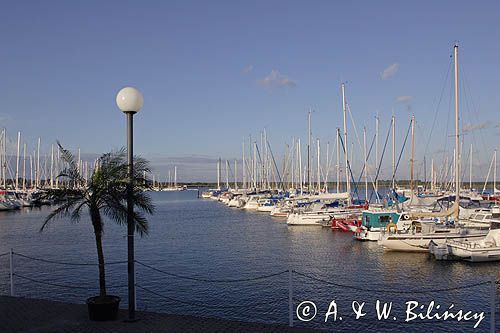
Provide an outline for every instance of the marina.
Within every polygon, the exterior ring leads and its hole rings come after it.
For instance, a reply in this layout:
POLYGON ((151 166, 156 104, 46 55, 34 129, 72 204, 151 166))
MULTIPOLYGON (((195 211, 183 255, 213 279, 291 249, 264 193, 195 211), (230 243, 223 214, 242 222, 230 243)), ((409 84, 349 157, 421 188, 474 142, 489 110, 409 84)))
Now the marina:
MULTIPOLYGON (((137 264, 137 284, 170 300, 138 288, 137 305, 139 310, 288 325, 288 273, 261 280, 231 283, 202 282, 206 280, 238 280, 294 270, 293 285, 295 305, 304 300, 314 301, 324 312, 333 298, 345 309, 350 309, 350 302, 356 300, 371 303, 379 299, 393 302, 400 315, 404 315, 403 306, 408 299, 424 302, 432 299, 441 304, 454 303, 456 307, 484 311, 487 317, 476 331, 488 333, 491 288, 488 277, 500 278, 497 263, 473 264, 457 261, 445 263, 435 260, 425 253, 409 253, 387 252, 375 242, 357 242, 351 232, 337 232, 327 228, 304 226, 288 226, 284 219, 277 219, 263 212, 231 208, 215 200, 198 199, 195 191, 151 193, 158 211, 151 219, 150 236, 137 240, 137 260, 160 271, 203 280, 185 280, 137 264), (447 291, 442 290, 469 285, 473 287, 447 291), (394 294, 381 293, 389 285, 394 294), (190 303, 202 303, 204 307, 194 306, 190 303), (424 293, 433 289, 441 291, 424 293), (425 292, 420 294, 412 290, 425 292)), ((34 260, 25 257, 68 263, 90 263, 94 261, 93 237, 88 223, 67 223, 40 233, 40 221, 51 210, 46 205, 41 208, 28 208, 15 212, 2 212, 0 223, 0 254, 11 250, 26 256, 14 255, 15 273, 22 277, 63 286, 78 286, 84 289, 73 289, 38 283, 15 276, 15 295, 79 303, 97 288, 96 280, 86 278, 95 275, 96 266, 69 266, 34 260)), ((435 330, 469 332, 474 323, 415 321, 410 326, 402 320, 377 322, 377 329, 416 331, 426 327, 435 330)), ((352 314, 342 322, 319 320, 301 323, 295 316, 294 327, 307 327, 351 331, 373 328, 374 313, 370 312, 366 320, 355 320, 352 314)), ((108 262, 124 262, 126 253, 120 226, 109 224, 106 229, 104 247, 108 262)), ((119 263, 108 267, 109 289, 125 299, 126 265, 119 263)), ((9 256, 0 257, 0 292, 9 295, 9 256)))
MULTIPOLYGON (((430 293, 444 303, 457 304, 449 295, 467 302, 463 305, 485 310, 478 312, 475 330, 489 311, 490 327, 494 327, 497 304, 499 246, 500 202, 496 185, 496 149, 481 192, 474 189, 472 183, 473 166, 469 167, 469 185, 465 187, 461 176, 460 135, 458 86, 458 45, 454 45, 455 96, 455 147, 448 171, 437 174, 432 163, 430 181, 418 179, 414 174, 415 115, 413 114, 396 162, 395 119, 392 115, 380 160, 369 161, 366 129, 363 133, 362 167, 357 178, 353 155, 354 143, 348 151, 347 114, 351 115, 352 127, 356 127, 347 103, 345 83, 341 83, 343 128, 336 131, 336 150, 326 146, 326 158, 321 159, 320 139, 316 140, 316 153, 312 152, 312 111, 307 112, 308 137, 304 164, 300 138, 293 138, 280 161, 274 154, 265 128, 259 140, 242 144, 242 159, 231 164, 219 158, 216 162, 216 182, 209 188, 189 188, 190 183, 178 183, 176 166, 169 170, 164 182, 149 169, 145 160, 137 158, 139 165, 131 168, 122 163, 125 151, 103 155, 92 162, 81 158, 79 149, 75 156, 57 142, 40 164, 40 138, 37 151, 30 155, 29 178, 26 166, 26 152, 21 159, 21 132, 17 133, 17 153, 15 159, 15 176, 12 180, 14 164, 6 151, 7 139, 5 128, 1 136, 0 208, 1 256, 9 260, 9 265, 0 266, 0 272, 11 277, 0 284, 2 293, 27 297, 54 299, 78 303, 93 286, 80 279, 90 273, 80 259, 92 257, 91 246, 85 246, 87 252, 81 252, 82 242, 88 242, 86 226, 65 224, 65 233, 59 233, 48 223, 55 216, 76 222, 82 218, 80 210, 69 212, 76 204, 89 206, 90 215, 82 216, 92 222, 98 251, 101 298, 106 295, 105 268, 112 282, 107 284, 117 301, 124 300, 125 271, 118 270, 120 265, 135 263, 133 289, 128 271, 128 300, 121 304, 144 310, 282 325, 288 321, 288 326, 327 329, 366 330, 372 323, 357 320, 327 322, 332 305, 355 308, 355 304, 380 303, 379 294, 385 294, 390 284, 391 304, 407 305, 405 324, 419 317, 410 310, 430 293), (140 235, 151 232, 147 242, 138 239, 137 259, 126 261, 118 239, 126 236, 111 224, 104 234, 99 209, 117 222, 123 221, 124 192, 134 194, 142 210, 151 215, 149 224, 141 217, 136 217, 140 235), (299 312, 303 305, 330 300, 324 321, 313 321, 299 312), (390 132, 392 136, 392 180, 378 180, 390 132), (405 147, 409 152, 409 188, 401 186, 396 176, 405 147), (135 187, 122 192, 125 170, 135 170, 135 187), (114 186, 104 188, 98 177, 109 177, 114 186), (46 269, 49 265, 77 267, 69 269, 46 269), (102 250, 102 235, 110 246, 102 250), (329 178, 330 171, 336 172, 336 182, 329 178), (121 170, 116 181, 111 170, 121 170), (63 261, 53 257, 56 252, 63 256, 63 261), (489 265, 477 266, 477 262, 493 262, 489 265), (464 294, 445 293, 455 289, 464 294), (219 283, 235 284, 220 288, 219 283), (104 262, 104 251, 111 262, 104 262), (23 239, 37 235, 35 241, 23 239), (489 294, 490 302, 481 302, 489 294), (329 158, 336 155, 336 164, 329 158), (52 244, 63 247, 57 251, 52 244), (198 284, 186 285, 185 280, 198 284)), ((433 321, 417 323, 419 329, 467 331, 471 328, 433 321)), ((379 323, 378 330, 409 330, 395 321, 379 323)), ((379 310, 364 319, 381 318, 379 310)), ((377 131, 370 147, 379 139, 377 131)))
POLYGON ((0 333, 65 332, 450 332, 497 332, 500 324, 500 187, 497 183, 500 130, 499 63, 500 2, 402 2, 206 1, 123 2, 118 0, 45 3, 28 0, 6 4, 0 24, 4 43, 0 65, 0 225, 0 333))

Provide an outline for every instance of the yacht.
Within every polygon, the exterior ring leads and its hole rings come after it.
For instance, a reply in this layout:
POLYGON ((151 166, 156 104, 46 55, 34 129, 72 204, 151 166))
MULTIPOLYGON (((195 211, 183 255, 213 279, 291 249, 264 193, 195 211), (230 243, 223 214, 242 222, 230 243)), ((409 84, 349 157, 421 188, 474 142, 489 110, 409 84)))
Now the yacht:
POLYGON ((484 237, 480 239, 464 239, 456 240, 450 239, 441 244, 431 241, 429 248, 429 252, 438 260, 463 260, 475 262, 500 261, 500 208, 496 206, 493 210, 493 217, 488 234, 484 237))

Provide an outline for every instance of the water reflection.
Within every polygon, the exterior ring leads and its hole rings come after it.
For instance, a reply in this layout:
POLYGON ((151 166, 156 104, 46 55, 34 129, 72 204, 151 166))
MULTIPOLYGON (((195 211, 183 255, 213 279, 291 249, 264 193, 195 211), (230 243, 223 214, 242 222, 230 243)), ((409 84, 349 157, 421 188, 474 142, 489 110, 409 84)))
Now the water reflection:
MULTIPOLYGON (((455 303, 459 306, 488 310, 489 285, 434 294, 403 294, 380 292, 378 290, 427 290, 477 282, 493 274, 500 280, 500 270, 496 263, 474 264, 459 262, 438 262, 429 258, 427 254, 386 252, 375 242, 361 242, 354 240, 350 233, 334 232, 328 228, 301 226, 287 226, 284 219, 273 218, 267 214, 229 208, 215 201, 197 199, 194 191, 152 194, 157 206, 156 213, 150 221, 150 236, 137 240, 136 258, 163 271, 195 277, 214 279, 235 279, 262 275, 289 269, 312 276, 318 281, 294 274, 294 300, 312 299, 325 311, 330 301, 335 298, 344 309, 350 309, 350 302, 355 299, 373 303, 378 299, 393 301, 397 310, 403 311, 404 303, 411 298, 425 303, 434 299, 444 304, 455 303)), ((280 275, 266 280, 233 284, 201 283, 196 281, 177 279, 137 265, 137 281, 145 287, 158 293, 176 299, 213 305, 241 305, 245 307, 220 310, 195 307, 166 300, 150 294, 143 290, 138 290, 138 305, 140 309, 265 322, 287 323, 288 274, 280 275), (269 305, 251 305, 268 301, 269 305)), ((44 207, 16 212, 0 212, 0 254, 12 249, 31 256, 71 262, 96 262, 96 256, 92 228, 87 217, 83 216, 81 222, 56 221, 42 234, 39 229, 50 208, 44 207)), ((97 271, 95 267, 67 267, 42 263, 16 257, 15 262, 17 274, 42 280, 97 288, 97 271)), ((423 323, 406 326, 402 322, 389 323, 372 320, 355 320, 348 316, 344 323, 325 323, 320 319, 307 323, 295 323, 299 326, 318 327, 347 331, 359 330, 398 331, 470 331, 471 325, 452 323, 423 323)), ((65 301, 80 302, 95 291, 69 290, 35 284, 17 279, 15 284, 19 295, 57 299, 65 301)), ((112 223, 106 223, 104 237, 105 257, 107 261, 126 260, 126 230, 112 223)), ((116 265, 106 271, 111 291, 121 296, 126 306, 126 287, 127 267, 116 265)), ((0 293, 8 294, 8 258, 3 256, 0 260, 0 293)), ((475 331, 489 331, 484 326, 475 331)))

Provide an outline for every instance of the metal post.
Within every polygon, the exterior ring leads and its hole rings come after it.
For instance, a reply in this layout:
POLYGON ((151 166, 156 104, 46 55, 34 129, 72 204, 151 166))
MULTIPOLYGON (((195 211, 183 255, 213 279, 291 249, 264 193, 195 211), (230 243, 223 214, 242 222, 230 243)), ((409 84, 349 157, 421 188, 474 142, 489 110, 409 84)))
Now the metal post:
POLYGON ((10 256, 9 254, 10 261, 9 259, 10 267, 10 296, 14 296, 14 287, 13 270, 13 250, 11 247, 10 252, 10 256))
POLYGON ((495 333, 495 317, 496 303, 495 305, 496 299, 496 278, 493 274, 491 277, 491 292, 490 290, 491 296, 491 306, 490 325, 490 331, 491 333, 495 333))
POLYGON ((291 268, 290 267, 288 271, 289 273, 289 287, 288 285, 289 293, 289 326, 292 327, 293 327, 293 278, 293 272, 291 268))
POLYGON ((134 256, 134 227, 133 214, 134 210, 133 199, 133 144, 133 116, 135 112, 127 112, 127 144, 128 166, 127 202, 127 213, 128 245, 128 311, 129 313, 128 320, 131 321, 135 320, 135 279, 134 256))

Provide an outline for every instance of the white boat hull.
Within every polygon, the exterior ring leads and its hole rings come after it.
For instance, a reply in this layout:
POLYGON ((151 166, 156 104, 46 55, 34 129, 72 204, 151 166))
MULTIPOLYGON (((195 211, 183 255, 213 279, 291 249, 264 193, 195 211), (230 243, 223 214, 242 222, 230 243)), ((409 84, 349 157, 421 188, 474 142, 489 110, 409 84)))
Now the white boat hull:
POLYGON ((464 260, 472 262, 483 262, 500 261, 500 247, 486 248, 469 248, 465 246, 456 244, 449 244, 448 243, 437 245, 431 244, 430 249, 430 253, 438 260, 464 260))
MULTIPOLYGON (((366 241, 378 241, 381 233, 379 229, 377 228, 373 228, 370 230, 363 229, 359 232, 354 232, 354 236, 357 240, 366 241)), ((357 226, 356 229, 358 228, 357 226)))
POLYGON ((442 234, 404 235, 395 234, 393 235, 384 235, 379 239, 378 243, 383 246, 385 250, 391 251, 408 252, 429 252, 429 245, 431 241, 438 245, 444 244, 448 240, 454 240, 458 239, 465 240, 471 240, 484 238, 486 236, 486 232, 479 232, 476 234, 461 234, 457 232, 446 234, 442 234))
POLYGON ((262 212, 271 212, 273 210, 274 206, 258 206, 257 209, 257 211, 262 212))
POLYGON ((294 213, 288 215, 287 222, 288 225, 302 225, 321 226, 321 223, 326 221, 330 219, 330 215, 318 214, 304 214, 294 213))
POLYGON ((235 198, 233 198, 233 199, 229 201, 228 206, 231 207, 239 207, 239 199, 235 198))
POLYGON ((258 206, 257 202, 256 202, 251 201, 247 202, 243 208, 243 209, 250 210, 257 210, 258 206))

